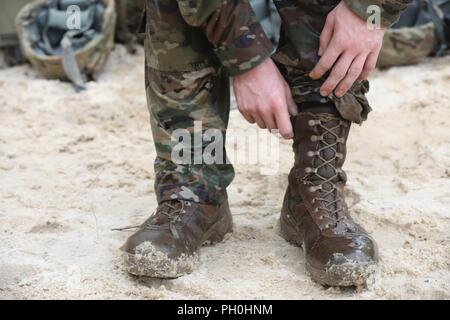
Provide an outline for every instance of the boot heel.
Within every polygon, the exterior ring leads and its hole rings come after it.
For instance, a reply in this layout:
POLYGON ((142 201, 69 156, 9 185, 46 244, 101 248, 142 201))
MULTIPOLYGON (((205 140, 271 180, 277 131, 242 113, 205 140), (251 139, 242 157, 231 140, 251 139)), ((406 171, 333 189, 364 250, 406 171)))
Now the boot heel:
POLYGON ((302 247, 302 240, 299 238, 298 233, 293 226, 286 221, 282 214, 279 221, 280 225, 280 233, 283 238, 288 242, 297 246, 302 247))
POLYGON ((221 242, 226 238, 227 234, 233 233, 232 232, 232 217, 230 212, 229 211, 224 214, 220 221, 218 221, 212 229, 205 243, 212 243, 212 244, 216 243, 221 242))

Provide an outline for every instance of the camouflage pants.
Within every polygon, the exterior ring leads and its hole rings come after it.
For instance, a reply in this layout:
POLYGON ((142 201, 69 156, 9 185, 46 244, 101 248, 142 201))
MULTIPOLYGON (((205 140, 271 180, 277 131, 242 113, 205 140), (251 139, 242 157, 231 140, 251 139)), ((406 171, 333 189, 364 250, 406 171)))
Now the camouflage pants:
MULTIPOLYGON (((208 203, 220 203, 226 195, 225 189, 231 182, 234 176, 233 166, 229 164, 203 164, 183 165, 175 164, 171 159, 173 143, 171 134, 177 129, 185 129, 194 134, 194 121, 202 121, 203 130, 218 129, 225 135, 229 117, 230 102, 229 79, 215 57, 212 49, 209 56, 190 71, 163 71, 146 64, 146 86, 148 105, 150 111, 152 130, 157 153, 155 164, 155 189, 159 202, 169 199, 177 198, 208 203)), ((332 95, 323 98, 318 92, 324 79, 314 81, 307 76, 319 59, 317 55, 320 35, 328 13, 341 1, 337 0, 274 0, 283 22, 280 45, 272 57, 292 89, 293 98, 299 105, 304 102, 328 103, 333 102, 341 115, 352 122, 360 123, 367 118, 370 108, 364 95, 368 89, 367 81, 355 83, 349 92, 343 97, 339 99, 332 95)), ((146 47, 147 63, 152 54, 152 47, 147 42, 146 47)), ((193 146, 199 148, 205 146, 193 146)))

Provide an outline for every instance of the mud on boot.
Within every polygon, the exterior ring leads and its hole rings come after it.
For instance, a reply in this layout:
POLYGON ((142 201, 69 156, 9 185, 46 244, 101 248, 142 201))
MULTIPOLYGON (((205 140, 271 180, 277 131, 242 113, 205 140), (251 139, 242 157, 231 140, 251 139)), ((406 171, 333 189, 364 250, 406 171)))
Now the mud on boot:
POLYGON ((125 265, 128 272, 134 275, 161 278, 175 278, 192 272, 199 261, 198 249, 205 243, 214 243, 222 241, 227 233, 232 233, 232 218, 227 201, 218 206, 202 204, 183 200, 170 200, 161 203, 151 217, 140 226, 137 232, 130 236, 122 248, 124 252, 125 265))
POLYGON ((294 130, 295 134, 293 147, 295 154, 295 163, 289 175, 289 185, 286 192, 280 219, 281 234, 288 241, 302 247, 306 256, 306 267, 314 280, 322 285, 337 286, 363 286, 372 279, 375 272, 378 259, 377 248, 374 241, 361 226, 350 217, 343 192, 347 177, 342 169, 346 155, 346 142, 350 128, 350 122, 333 113, 317 113, 301 112, 296 116, 294 130))

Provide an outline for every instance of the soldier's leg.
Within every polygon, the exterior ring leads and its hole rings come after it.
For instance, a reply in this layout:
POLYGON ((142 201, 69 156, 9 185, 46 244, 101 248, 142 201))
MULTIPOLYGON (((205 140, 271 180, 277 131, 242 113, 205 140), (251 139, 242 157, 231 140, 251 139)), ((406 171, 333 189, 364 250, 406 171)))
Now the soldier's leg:
POLYGON ((157 155, 155 162, 155 190, 158 200, 158 206, 154 214, 129 238, 124 246, 127 271, 136 275, 167 278, 177 277, 193 271, 198 261, 198 250, 204 242, 219 242, 232 230, 232 219, 229 209, 225 190, 235 175, 231 164, 207 164, 190 162, 197 160, 203 161, 202 154, 209 141, 194 136, 213 128, 219 142, 218 146, 224 154, 224 144, 220 144, 223 139, 228 122, 229 106, 229 86, 228 79, 220 69, 212 66, 193 71, 162 71, 146 66, 146 90, 153 134, 157 155), (179 145, 187 157, 177 151, 178 140, 174 136, 186 139, 179 145), (196 151, 200 152, 200 159, 195 159, 196 151))
MULTIPOLYGON (((228 77, 220 69, 213 66, 203 68, 197 71, 177 72, 168 72, 155 70, 147 66, 146 79, 147 98, 151 117, 151 123, 157 155, 155 162, 155 189, 159 202, 175 198, 204 203, 220 203, 224 200, 226 187, 230 184, 234 176, 234 171, 232 165, 226 163, 226 159, 221 159, 223 163, 213 164, 195 163, 195 152, 201 152, 210 142, 200 136, 207 130, 214 129, 220 132, 224 143, 226 128, 228 123, 230 102, 229 83, 228 77), (183 142, 183 151, 191 153, 187 160, 192 164, 177 161, 171 157, 175 146, 179 143, 173 135, 175 130, 186 130, 190 135, 190 139, 183 142), (197 121, 197 127, 201 126, 201 132, 193 132, 197 121), (195 141, 201 140, 201 145, 195 145, 195 141)), ((222 151, 225 156, 224 144, 222 151)), ((179 155, 177 149, 174 155, 179 155)))
POLYGON ((179 11, 176 0, 146 0, 146 42, 145 46, 146 58, 145 82, 153 136, 157 154, 155 162, 155 190, 159 204, 154 212, 127 241, 123 247, 127 271, 136 275, 168 278, 177 277, 193 271, 198 259, 198 249, 206 242, 217 242, 223 240, 226 234, 232 231, 232 219, 227 200, 226 189, 235 175, 232 166, 227 164, 224 146, 230 106, 229 80, 214 55, 213 49, 201 31, 186 24, 179 11))
POLYGON ((349 92, 341 99, 332 95, 323 98, 318 91, 325 78, 317 81, 310 79, 308 75, 320 58, 317 54, 321 32, 328 14, 340 1, 336 0, 275 0, 283 22, 282 38, 274 59, 290 86, 294 99, 298 105, 299 113, 293 118, 295 163, 289 176, 289 183, 282 210, 280 221, 282 235, 289 241, 302 246, 306 255, 306 266, 313 279, 322 284, 341 286, 364 285, 373 274, 377 260, 377 250, 374 240, 350 217, 344 196, 346 176, 342 168, 346 155, 346 144, 351 122, 361 123, 366 118, 370 108, 364 95, 368 89, 367 81, 355 83, 349 92))

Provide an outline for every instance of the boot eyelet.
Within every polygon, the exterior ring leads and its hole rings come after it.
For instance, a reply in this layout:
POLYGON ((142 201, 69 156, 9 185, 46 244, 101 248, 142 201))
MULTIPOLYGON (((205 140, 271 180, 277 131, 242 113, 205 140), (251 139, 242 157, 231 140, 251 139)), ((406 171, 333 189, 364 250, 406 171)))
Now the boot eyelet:
POLYGON ((318 137, 314 135, 313 136, 312 135, 310 139, 312 142, 316 142, 318 139, 318 137))
POLYGON ((313 126, 316 124, 316 121, 312 120, 309 120, 308 123, 308 125, 312 127, 313 126))
POLYGON ((316 190, 316 188, 314 187, 310 187, 309 190, 311 192, 315 192, 316 190))
POLYGON ((306 173, 310 173, 314 171, 313 170, 311 167, 306 167, 305 170, 306 173))
POLYGON ((313 157, 315 154, 315 152, 313 151, 308 151, 307 154, 308 157, 313 157))

